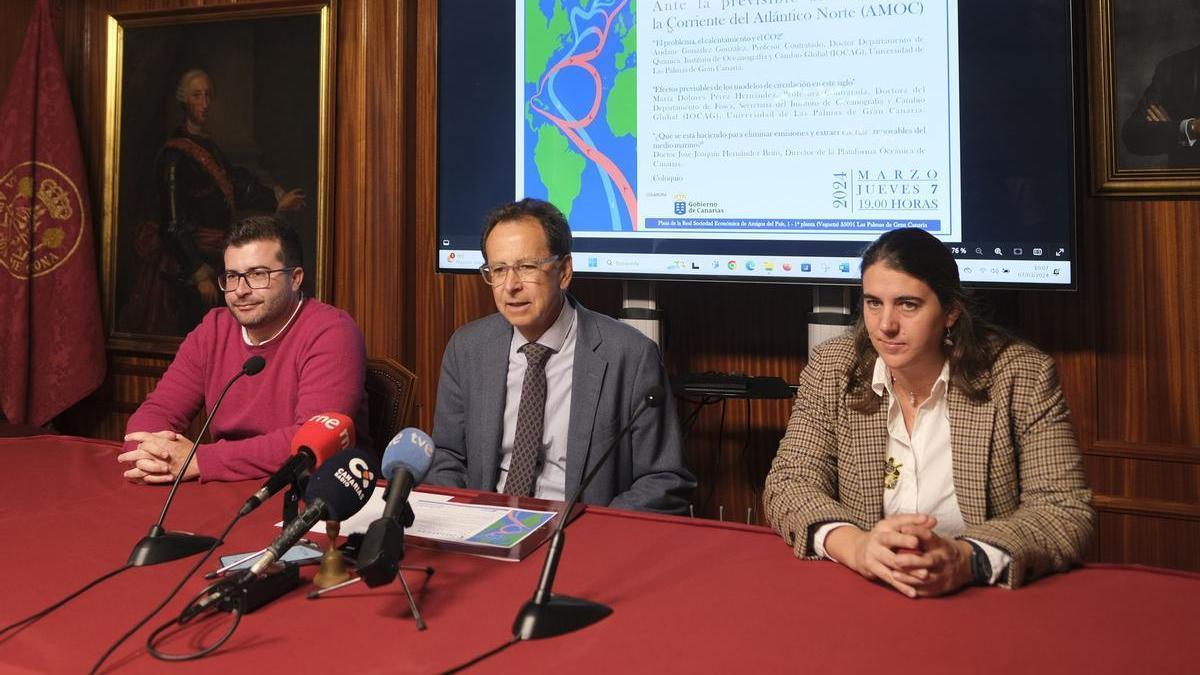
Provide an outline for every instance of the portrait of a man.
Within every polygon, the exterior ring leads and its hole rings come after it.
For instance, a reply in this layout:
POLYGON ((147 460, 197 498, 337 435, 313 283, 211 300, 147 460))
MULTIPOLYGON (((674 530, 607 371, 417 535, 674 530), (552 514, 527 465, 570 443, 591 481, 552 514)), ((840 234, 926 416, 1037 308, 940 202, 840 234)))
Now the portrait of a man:
POLYGON ((1112 0, 1115 123, 1120 123, 1116 165, 1121 169, 1200 169, 1200 0, 1171 0, 1149 3, 1132 0, 1112 0))
POLYGON ((250 215, 267 214, 283 217, 301 234, 313 279, 319 212, 317 208, 320 57, 320 18, 308 15, 134 26, 125 29, 119 129, 120 163, 112 298, 114 331, 119 334, 180 337, 196 326, 207 311, 225 302, 215 280, 221 271, 225 236, 233 222, 250 215))

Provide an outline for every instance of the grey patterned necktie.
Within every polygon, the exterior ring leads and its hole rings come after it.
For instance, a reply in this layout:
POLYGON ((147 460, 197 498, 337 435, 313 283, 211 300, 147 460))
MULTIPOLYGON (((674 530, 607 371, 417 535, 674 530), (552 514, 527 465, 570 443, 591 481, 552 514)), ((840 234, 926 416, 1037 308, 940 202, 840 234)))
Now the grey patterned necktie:
POLYGON ((548 387, 544 369, 545 361, 553 352, 549 347, 530 342, 518 349, 527 358, 527 367, 523 378, 513 450, 503 493, 508 495, 533 496, 536 481, 536 470, 544 431, 545 405, 548 387))

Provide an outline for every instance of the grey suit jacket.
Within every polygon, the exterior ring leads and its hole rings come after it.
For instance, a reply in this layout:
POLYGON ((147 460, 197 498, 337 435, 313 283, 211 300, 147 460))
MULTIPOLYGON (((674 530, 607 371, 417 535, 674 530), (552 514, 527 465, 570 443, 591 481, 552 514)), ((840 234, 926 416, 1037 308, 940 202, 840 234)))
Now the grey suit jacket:
MULTIPOLYGON (((984 381, 975 382, 989 391, 989 401, 972 401, 956 386, 948 390, 954 487, 966 527, 962 536, 989 543, 1008 552, 1013 557, 1002 584, 1014 588, 1038 576, 1079 563, 1096 523, 1070 418, 1050 357, 1028 346, 1015 343, 1001 351, 984 381)), ((887 430, 886 392, 873 413, 862 413, 850 407, 845 388, 854 357, 852 338, 845 335, 818 346, 804 371, 788 427, 767 478, 764 493, 765 514, 772 527, 788 541, 798 557, 813 557, 812 536, 819 524, 837 521, 850 522, 867 531, 882 518, 887 430)))
MULTIPOLYGON (((427 483, 494 491, 498 481, 509 350, 514 328, 498 312, 468 324, 455 331, 445 351, 439 379, 433 433, 436 448, 427 483)), ((576 301, 577 326, 568 435, 566 495, 571 495, 624 425, 654 384, 670 390, 657 346, 636 330, 609 317, 589 311, 576 301)), ((582 496, 583 502, 622 508, 683 514, 696 481, 684 465, 684 455, 675 406, 669 395, 660 407, 645 410, 582 496)))

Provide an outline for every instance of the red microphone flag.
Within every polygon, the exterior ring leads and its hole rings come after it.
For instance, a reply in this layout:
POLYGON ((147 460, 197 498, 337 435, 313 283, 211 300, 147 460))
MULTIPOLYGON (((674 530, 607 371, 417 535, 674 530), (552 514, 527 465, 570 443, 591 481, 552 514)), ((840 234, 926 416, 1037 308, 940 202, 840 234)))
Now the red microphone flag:
POLYGON ((8 421, 41 426, 97 388, 105 377, 106 361, 85 170, 60 55, 55 41, 46 0, 38 0, 7 92, 0 104, 0 408, 8 421))
POLYGON ((331 412, 315 415, 303 423, 293 438, 291 445, 291 451, 294 456, 301 447, 306 447, 313 451, 319 465, 331 456, 354 445, 356 440, 353 419, 343 414, 331 412))

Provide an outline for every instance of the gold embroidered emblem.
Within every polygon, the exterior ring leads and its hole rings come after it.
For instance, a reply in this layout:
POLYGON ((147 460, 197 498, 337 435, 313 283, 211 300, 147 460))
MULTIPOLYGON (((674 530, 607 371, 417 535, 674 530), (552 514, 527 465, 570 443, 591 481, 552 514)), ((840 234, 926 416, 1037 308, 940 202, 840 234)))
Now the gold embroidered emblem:
POLYGON ((891 490, 896 488, 900 478, 900 471, 902 464, 896 463, 895 458, 888 456, 885 467, 885 489, 891 490))
POLYGON ((69 195, 66 189, 53 179, 49 178, 42 181, 38 191, 38 199, 50 214, 51 218, 58 220, 68 220, 73 214, 69 195))
POLYGON ((72 181, 59 169, 43 162, 23 162, 0 174, 0 267, 19 280, 45 275, 62 266, 76 251, 83 235, 83 205, 81 195, 72 181))

